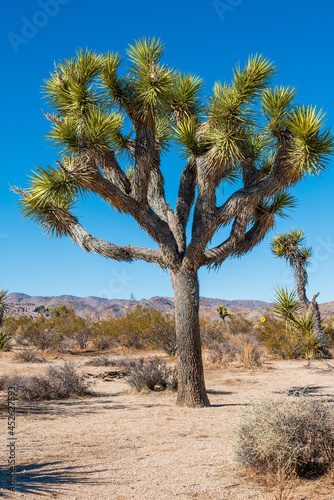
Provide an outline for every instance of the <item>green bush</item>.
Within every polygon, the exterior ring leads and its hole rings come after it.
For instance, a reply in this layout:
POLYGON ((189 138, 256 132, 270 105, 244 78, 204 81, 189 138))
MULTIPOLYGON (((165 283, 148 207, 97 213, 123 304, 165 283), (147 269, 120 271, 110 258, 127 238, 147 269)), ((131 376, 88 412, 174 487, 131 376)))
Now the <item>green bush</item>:
POLYGON ((267 317, 265 323, 259 323, 254 330, 254 334, 259 341, 263 343, 269 354, 283 359, 306 358, 318 357, 319 346, 315 338, 313 331, 313 325, 309 325, 308 318, 301 318, 299 321, 299 327, 292 327, 288 322, 272 317, 267 317))

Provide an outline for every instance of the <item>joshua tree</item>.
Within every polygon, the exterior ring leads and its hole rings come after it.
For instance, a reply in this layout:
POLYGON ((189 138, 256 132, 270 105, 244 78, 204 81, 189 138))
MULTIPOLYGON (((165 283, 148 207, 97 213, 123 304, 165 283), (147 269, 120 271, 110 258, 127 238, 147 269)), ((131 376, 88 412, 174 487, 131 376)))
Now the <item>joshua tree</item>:
POLYGON ((225 305, 221 304, 222 305, 217 306, 216 310, 222 320, 225 326, 225 318, 227 317, 231 318, 232 316, 228 311, 225 305))
POLYGON ((321 317, 317 301, 318 293, 314 295, 311 301, 307 298, 306 291, 306 287, 308 283, 307 266, 309 265, 312 254, 312 249, 303 245, 305 238, 303 230, 295 230, 293 229, 289 232, 274 236, 271 242, 271 246, 273 254, 278 257, 283 257, 286 261, 293 269, 297 287, 297 291, 298 297, 305 310, 306 314, 312 313, 313 327, 314 334, 317 341, 321 346, 325 346, 325 339, 321 324, 321 317))
POLYGON ((2 289, 0 291, 0 327, 2 326, 3 318, 5 314, 7 309, 8 309, 8 305, 6 303, 6 299, 8 292, 8 290, 2 289))
POLYGON ((236 66, 231 84, 216 83, 212 92, 205 100, 201 96, 203 84, 200 78, 176 71, 162 63, 163 46, 159 40, 145 38, 130 45, 127 52, 130 62, 128 71, 120 73, 121 57, 115 53, 98 54, 80 49, 74 58, 55 64, 54 72, 45 82, 44 91, 53 113, 45 113, 52 126, 48 138, 64 150, 56 167, 38 168, 27 190, 15 189, 20 193, 23 214, 38 223, 48 235, 69 236, 86 251, 95 252, 110 259, 129 262, 138 259, 169 269, 175 294, 179 385, 177 401, 178 405, 209 406, 204 382, 199 325, 199 294, 198 269, 203 266, 218 268, 227 258, 244 255, 262 240, 274 224, 275 216, 284 216, 284 209, 294 206, 294 200, 286 191, 308 174, 317 174, 326 168, 327 157, 333 150, 332 133, 323 130, 323 117, 315 108, 293 105, 295 89, 268 87, 275 73, 273 64, 260 55, 250 57, 244 67, 236 66), (157 249, 140 248, 136 246, 119 246, 92 236, 71 212, 77 198, 90 192, 96 194, 121 213, 131 215, 157 244, 157 249), (175 145, 179 147, 184 159, 175 209, 166 201, 162 170, 162 154, 175 145), (236 182, 236 191, 221 204, 215 196, 219 187, 236 182), (207 247, 219 228, 226 229, 222 243, 214 248, 207 247), (192 216, 191 236, 186 230, 192 216))

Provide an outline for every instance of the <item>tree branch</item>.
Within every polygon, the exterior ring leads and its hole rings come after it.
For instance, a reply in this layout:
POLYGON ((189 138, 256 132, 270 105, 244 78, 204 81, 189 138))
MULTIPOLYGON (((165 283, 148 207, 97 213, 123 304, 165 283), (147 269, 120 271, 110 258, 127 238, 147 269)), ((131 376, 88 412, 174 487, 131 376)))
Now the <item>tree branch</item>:
POLYGON ((186 248, 186 230, 191 208, 195 198, 196 180, 196 164, 193 159, 189 159, 184 169, 181 174, 180 182, 175 212, 175 223, 178 228, 178 231, 181 236, 180 252, 184 252, 186 248))
POLYGON ((230 255, 237 253, 241 243, 242 243, 245 238, 247 227, 252 216, 252 213, 247 210, 243 210, 235 219, 231 231, 230 235, 223 243, 216 247, 208 250, 204 252, 200 265, 203 266, 203 265, 217 267, 223 263, 230 255))
POLYGON ((154 118, 151 112, 148 113, 144 123, 139 122, 135 123, 136 132, 134 153, 135 163, 131 185, 131 193, 134 199, 140 203, 147 203, 148 188, 150 179, 150 173, 154 160, 156 147, 154 118))
POLYGON ((113 184, 125 193, 130 193, 130 182, 126 175, 122 169, 119 165, 116 159, 114 152, 112 150, 108 150, 98 156, 97 161, 105 177, 113 184))
POLYGON ((167 267, 162 255, 161 251, 152 249, 138 247, 129 245, 125 246, 119 246, 98 238, 91 236, 77 221, 72 221, 68 226, 67 231, 73 241, 86 251, 96 253, 108 258, 119 261, 124 261, 143 260, 150 263, 154 263, 163 268, 167 267))

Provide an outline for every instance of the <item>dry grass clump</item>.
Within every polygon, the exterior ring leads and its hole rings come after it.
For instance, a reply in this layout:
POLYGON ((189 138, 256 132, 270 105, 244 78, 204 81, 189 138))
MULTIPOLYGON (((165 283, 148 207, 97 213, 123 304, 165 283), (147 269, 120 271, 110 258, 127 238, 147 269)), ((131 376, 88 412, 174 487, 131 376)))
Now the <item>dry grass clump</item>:
POLYGON ((124 367, 126 371, 125 379, 130 386, 135 388, 139 392, 143 390, 158 391, 169 389, 169 390, 176 391, 178 386, 177 377, 177 367, 168 366, 162 359, 155 357, 156 358, 124 359, 117 364, 124 367))
POLYGON ((244 368, 248 369, 262 366, 263 362, 264 350, 262 346, 255 338, 242 334, 233 334, 225 333, 223 338, 220 343, 213 344, 210 349, 206 357, 206 364, 210 366, 225 366, 231 364, 235 364, 242 365, 244 368))
POLYGON ((37 351, 36 351, 32 349, 28 349, 30 350, 26 350, 19 353, 15 356, 15 360, 20 362, 41 363, 47 362, 46 361, 46 360, 38 355, 37 351))
POLYGON ((109 358, 105 356, 102 356, 95 358, 86 362, 85 365, 90 366, 105 366, 103 367, 110 366, 118 366, 118 364, 116 360, 109 359, 109 358))
POLYGON ((279 473, 286 477, 294 473, 300 477, 309 477, 322 475, 332 468, 334 460, 334 408, 325 402, 316 400, 303 396, 293 398, 287 396, 283 396, 278 399, 268 399, 257 402, 246 412, 239 430, 236 445, 236 453, 239 460, 247 467, 266 473, 275 474, 279 473))
POLYGON ((83 375, 77 373, 73 363, 69 362, 65 362, 63 366, 57 368, 49 366, 43 375, 32 375, 32 376, 18 375, 6 376, 2 382, 2 389, 6 389, 10 387, 15 393, 18 400, 30 401, 45 400, 51 400, 64 399, 72 397, 83 397, 91 394, 88 390, 88 383, 83 375))

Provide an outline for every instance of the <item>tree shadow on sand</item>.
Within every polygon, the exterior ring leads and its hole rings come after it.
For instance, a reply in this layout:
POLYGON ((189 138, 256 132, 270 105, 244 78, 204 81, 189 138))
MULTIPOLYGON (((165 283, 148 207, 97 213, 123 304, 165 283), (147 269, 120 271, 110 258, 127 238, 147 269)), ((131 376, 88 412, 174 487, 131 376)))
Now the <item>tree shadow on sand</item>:
MULTIPOLYGON (((95 484, 106 484, 106 482, 99 479, 89 477, 90 474, 95 474, 104 472, 108 469, 96 469, 93 471, 89 471, 83 466, 64 466, 61 461, 28 464, 17 465, 15 471, 15 490, 16 492, 46 496, 52 496, 56 493, 65 493, 68 489, 66 486, 80 483, 86 486, 95 484)), ((0 466, 0 487, 3 491, 0 491, 0 496, 7 496, 6 493, 10 490, 9 467, 0 466)))
POLYGON ((307 386, 294 386, 287 390, 277 392, 280 394, 285 394, 289 396, 299 397, 302 396, 321 398, 327 398, 326 401, 329 402, 334 402, 334 395, 322 392, 320 392, 327 388, 323 386, 314 386, 311 385, 307 386))

